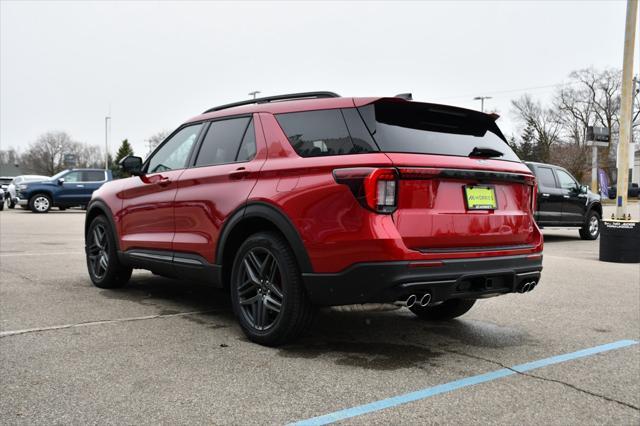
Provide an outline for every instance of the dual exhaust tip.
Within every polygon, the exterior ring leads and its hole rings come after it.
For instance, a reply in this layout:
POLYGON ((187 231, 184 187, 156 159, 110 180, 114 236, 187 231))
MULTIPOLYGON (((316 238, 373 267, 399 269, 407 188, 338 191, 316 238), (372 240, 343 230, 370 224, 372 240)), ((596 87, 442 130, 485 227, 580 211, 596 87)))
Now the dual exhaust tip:
POLYGON ((524 293, 532 291, 537 285, 538 283, 535 281, 530 281, 532 282, 527 282, 521 285, 521 286, 518 291, 520 293, 524 293))
POLYGON ((393 304, 400 306, 404 306, 410 308, 415 305, 422 307, 426 307, 431 301, 432 297, 430 293, 426 293, 422 295, 411 294, 406 300, 397 301, 393 304))

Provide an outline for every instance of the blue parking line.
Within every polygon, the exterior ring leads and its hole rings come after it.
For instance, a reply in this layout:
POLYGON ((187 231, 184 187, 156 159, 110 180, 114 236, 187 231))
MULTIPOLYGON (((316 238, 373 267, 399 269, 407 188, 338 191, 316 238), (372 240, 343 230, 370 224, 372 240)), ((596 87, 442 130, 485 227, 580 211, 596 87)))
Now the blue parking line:
POLYGON ((632 340, 621 340, 615 342, 561 355, 551 357, 506 368, 442 384, 405 394, 354 407, 292 423, 290 426, 310 426, 323 425, 389 408, 467 387, 528 371, 551 365, 560 363, 638 344, 639 342, 632 340))

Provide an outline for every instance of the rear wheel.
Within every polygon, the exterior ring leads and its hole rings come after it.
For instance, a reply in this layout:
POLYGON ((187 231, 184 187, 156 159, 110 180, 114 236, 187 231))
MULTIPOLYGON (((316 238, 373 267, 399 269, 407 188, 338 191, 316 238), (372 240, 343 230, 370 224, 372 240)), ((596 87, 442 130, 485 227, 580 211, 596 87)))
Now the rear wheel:
POLYGON ((86 261, 90 277, 94 285, 100 288, 116 288, 125 285, 129 280, 132 273, 132 269, 121 264, 118 259, 115 241, 115 236, 107 219, 103 216, 98 216, 91 223, 86 238, 86 261))
POLYGON ((244 332, 250 340, 263 345, 274 346, 294 340, 309 326, 313 318, 314 310, 307 297, 302 285, 301 276, 293 252, 285 240, 278 234, 271 232, 264 232, 250 236, 242 245, 235 256, 231 277, 231 296, 234 312, 244 332))
POLYGON ((600 215, 596 212, 592 210, 587 216, 585 223, 579 231, 580 237, 584 240, 594 240, 598 238, 600 232, 599 223, 600 219, 600 215))
POLYGON ((46 213, 50 210, 52 202, 49 196, 43 193, 32 196, 29 202, 29 207, 33 213, 46 213))
POLYGON ((451 299, 437 305, 424 307, 417 305, 413 305, 410 309, 415 315, 422 319, 429 320, 449 320, 460 316, 469 311, 476 301, 475 299, 451 299))

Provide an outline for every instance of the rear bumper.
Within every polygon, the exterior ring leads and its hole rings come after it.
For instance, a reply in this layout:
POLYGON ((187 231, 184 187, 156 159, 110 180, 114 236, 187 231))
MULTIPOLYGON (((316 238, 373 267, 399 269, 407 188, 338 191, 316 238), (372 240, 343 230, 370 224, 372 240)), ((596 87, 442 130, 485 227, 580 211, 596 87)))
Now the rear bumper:
POLYGON ((454 298, 485 298, 518 291, 523 284, 533 281, 538 282, 542 269, 542 254, 481 258, 449 259, 419 267, 410 262, 381 262, 357 264, 340 273, 325 274, 307 273, 302 276, 309 296, 313 304, 324 306, 396 301, 405 299, 412 294, 420 295, 430 292, 432 302, 439 302, 454 298))

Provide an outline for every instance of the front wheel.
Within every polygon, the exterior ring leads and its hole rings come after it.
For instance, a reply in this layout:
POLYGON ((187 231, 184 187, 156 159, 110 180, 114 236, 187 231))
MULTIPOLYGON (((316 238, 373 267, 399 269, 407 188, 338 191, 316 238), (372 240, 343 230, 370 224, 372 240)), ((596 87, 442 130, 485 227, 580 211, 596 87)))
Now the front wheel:
POLYGON ((435 320, 437 321, 453 319, 462 315, 469 311, 476 301, 475 299, 451 299, 439 304, 431 307, 429 306, 424 307, 417 305, 413 305, 410 309, 415 315, 422 319, 429 320, 435 320))
POLYGON ((47 213, 50 209, 52 204, 52 200, 48 195, 44 194, 37 194, 30 198, 29 207, 33 213, 47 213))
POLYGON ((90 277, 94 285, 100 288, 116 288, 124 286, 129 280, 132 273, 132 269, 121 264, 118 259, 115 241, 115 236, 107 219, 103 216, 98 216, 91 223, 86 238, 86 261, 90 277))
POLYGON ((262 232, 251 236, 241 245, 235 257, 231 277, 231 299, 234 312, 244 332, 251 341, 268 346, 275 346, 294 340, 311 324, 314 310, 307 297, 303 287, 300 272, 292 250, 284 239, 278 234, 271 232, 262 232))
POLYGON ((599 223, 600 219, 600 215, 596 212, 592 210, 587 216, 585 223, 579 231, 580 237, 584 240, 594 240, 598 238, 600 231, 599 223))

